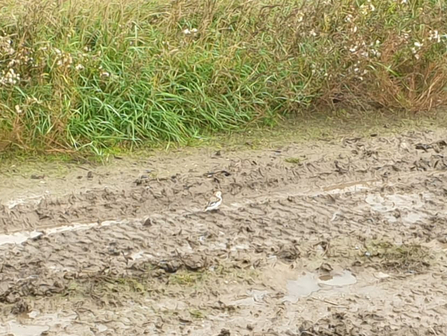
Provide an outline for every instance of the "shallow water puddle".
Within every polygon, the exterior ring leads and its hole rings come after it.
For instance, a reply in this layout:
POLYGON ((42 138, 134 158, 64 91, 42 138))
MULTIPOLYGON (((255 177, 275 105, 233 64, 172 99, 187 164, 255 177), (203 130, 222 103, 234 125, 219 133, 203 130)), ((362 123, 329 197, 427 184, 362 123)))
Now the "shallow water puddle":
POLYGON ((45 234, 49 234, 47 235, 68 231, 85 230, 90 228, 107 226, 127 223, 127 221, 105 221, 101 223, 76 224, 45 229, 41 231, 15 232, 17 233, 6 235, 0 235, 0 245, 7 244, 20 244, 30 239, 35 238, 39 236, 45 234))
POLYGON ((313 293, 322 289, 327 286, 330 287, 338 287, 351 285, 356 283, 357 281, 356 277, 350 272, 345 270, 340 273, 331 275, 330 274, 318 276, 312 273, 307 273, 303 276, 296 280, 291 280, 287 281, 287 294, 283 300, 295 303, 302 297, 306 297, 313 293))
POLYGON ((289 280, 287 283, 287 296, 283 297, 285 301, 297 302, 299 298, 308 296, 312 293, 317 291, 321 289, 313 273, 308 273, 297 280, 289 280))
POLYGON ((268 291, 252 290, 248 292, 247 293, 247 298, 242 299, 234 301, 231 304, 238 306, 250 306, 262 301, 267 294, 268 296, 269 292, 268 291))
POLYGON ((52 327, 58 325, 63 328, 70 324, 71 321, 75 319, 76 315, 61 316, 57 313, 53 314, 46 314, 40 315, 36 312, 31 312, 29 315, 30 319, 24 319, 23 323, 16 320, 9 321, 4 323, 0 325, 0 335, 6 335, 11 334, 15 336, 39 336, 43 333, 48 330, 52 327))
POLYGON ((376 180, 366 180, 364 181, 357 181, 351 182, 335 185, 324 187, 321 189, 327 194, 339 194, 349 192, 355 192, 368 190, 377 185, 381 183, 380 182, 376 180))
POLYGON ((26 240, 34 238, 39 236, 43 233, 42 232, 34 231, 30 232, 19 232, 8 235, 0 235, 0 245, 7 244, 20 244, 26 241, 26 240))
POLYGON ((38 336, 49 329, 49 326, 41 325, 23 325, 15 321, 8 321, 5 326, 0 326, 0 335, 6 335, 11 334, 15 336, 38 336))
POLYGON ((46 197, 44 196, 49 194, 49 192, 46 192, 45 195, 40 195, 24 197, 11 200, 5 203, 5 204, 9 209, 13 209, 14 207, 18 205, 29 204, 33 204, 37 205, 40 201, 46 197))
POLYGON ((429 195, 409 194, 404 195, 402 194, 385 195, 375 194, 368 194, 365 200, 371 207, 375 211, 382 213, 389 222, 396 222, 397 218, 393 212, 395 210, 405 210, 400 215, 403 222, 409 224, 413 224, 420 220, 426 219, 427 215, 422 212, 425 205, 423 201, 422 197, 429 197, 429 195))

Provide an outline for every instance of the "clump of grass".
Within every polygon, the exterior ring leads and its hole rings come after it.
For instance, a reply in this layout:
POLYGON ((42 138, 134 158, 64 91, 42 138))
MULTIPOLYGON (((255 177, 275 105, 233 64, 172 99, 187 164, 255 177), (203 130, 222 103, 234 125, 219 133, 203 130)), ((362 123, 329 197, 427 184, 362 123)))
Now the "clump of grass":
POLYGON ((179 271, 176 271, 178 272, 169 275, 169 283, 172 284, 176 284, 184 286, 193 286, 203 281, 205 276, 206 276, 205 273, 201 272, 179 271))
POLYGON ((143 143, 172 142, 186 143, 190 139, 212 133, 240 129, 253 122, 271 125, 282 116, 315 108, 333 108, 337 103, 366 110, 380 108, 418 111, 445 106, 447 78, 447 5, 445 1, 421 0, 391 0, 293 1, 271 0, 251 1, 233 0, 211 1, 194 0, 162 1, 131 0, 119 1, 0 0, 0 149, 14 143, 24 148, 44 148, 48 150, 75 150, 89 148, 97 152, 114 145, 134 145, 143 143))
POLYGON ((196 319, 202 319, 206 317, 206 314, 200 310, 194 309, 192 310, 189 311, 189 312, 191 316, 192 317, 196 319))
POLYGON ((397 245, 387 242, 371 242, 367 247, 369 256, 377 260, 380 260, 379 265, 385 269, 390 270, 408 272, 416 273, 426 269, 430 266, 430 254, 427 248, 416 244, 407 244, 397 245))
POLYGON ((287 159, 286 157, 285 162, 293 164, 299 164, 303 161, 299 158, 297 157, 290 157, 288 158, 287 159))

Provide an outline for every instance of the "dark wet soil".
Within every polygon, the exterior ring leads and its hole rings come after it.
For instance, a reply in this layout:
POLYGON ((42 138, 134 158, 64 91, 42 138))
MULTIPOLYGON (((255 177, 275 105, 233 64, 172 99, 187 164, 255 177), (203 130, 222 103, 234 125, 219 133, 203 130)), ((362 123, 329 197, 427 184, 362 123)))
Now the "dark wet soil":
POLYGON ((203 150, 188 154, 180 153, 130 160, 120 160, 106 167, 67 166, 56 174, 45 167, 29 173, 14 174, 15 168, 5 168, 0 197, 0 335, 372 335, 447 335, 447 208, 447 131, 413 132, 392 137, 359 138, 286 145, 273 150, 231 152, 203 150), (209 197, 217 190, 222 191, 224 202, 218 211, 204 213, 203 209, 209 197))

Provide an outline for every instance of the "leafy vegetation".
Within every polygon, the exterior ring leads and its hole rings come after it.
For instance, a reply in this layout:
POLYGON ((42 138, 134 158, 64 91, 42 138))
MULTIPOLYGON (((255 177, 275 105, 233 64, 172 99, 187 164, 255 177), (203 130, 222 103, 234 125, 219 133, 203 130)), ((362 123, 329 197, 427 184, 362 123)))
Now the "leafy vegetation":
POLYGON ((66 0, 0 0, 0 150, 14 144, 24 148, 43 148, 47 150, 78 150, 87 147, 97 152, 109 147, 118 145, 165 142, 184 142, 207 134, 241 129, 252 123, 273 124, 282 116, 343 107, 374 112, 383 108, 390 113, 399 110, 417 112, 445 106, 447 98, 447 2, 431 0, 343 0, 339 1, 273 0, 248 1, 244 0, 178 0, 174 1, 140 0, 66 0))

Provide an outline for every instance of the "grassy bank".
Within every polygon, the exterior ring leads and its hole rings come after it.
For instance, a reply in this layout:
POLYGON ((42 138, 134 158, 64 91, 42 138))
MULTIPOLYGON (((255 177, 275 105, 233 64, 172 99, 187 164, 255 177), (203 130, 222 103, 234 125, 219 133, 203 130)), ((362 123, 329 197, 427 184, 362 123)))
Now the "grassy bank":
POLYGON ((165 141, 184 142, 207 134, 241 129, 252 123, 272 124, 279 118, 290 114, 344 108, 360 109, 375 114, 377 110, 418 112, 445 106, 447 102, 447 2, 430 0, 306 1, 179 0, 175 1, 110 0, 34 1, 0 0, 0 149, 16 144, 23 148, 41 148, 61 150, 88 148, 96 151, 115 145, 165 141))

